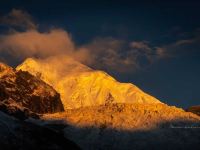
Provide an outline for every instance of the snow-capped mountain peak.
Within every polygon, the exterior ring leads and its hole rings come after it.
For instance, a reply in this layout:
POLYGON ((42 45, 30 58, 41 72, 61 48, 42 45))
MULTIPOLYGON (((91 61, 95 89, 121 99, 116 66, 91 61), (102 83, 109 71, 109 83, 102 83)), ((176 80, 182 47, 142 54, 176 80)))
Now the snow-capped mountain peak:
POLYGON ((121 83, 117 81, 112 77, 105 72, 97 70, 93 70, 90 68, 72 59, 67 57, 63 57, 57 58, 52 57, 45 60, 41 60, 37 59, 29 58, 22 63, 22 64, 17 67, 17 70, 27 71, 34 75, 39 77, 49 84, 53 86, 61 95, 62 102, 64 105, 65 109, 79 108, 79 107, 100 105, 108 103, 161 103, 159 100, 147 94, 141 90, 136 86, 130 83, 121 83))

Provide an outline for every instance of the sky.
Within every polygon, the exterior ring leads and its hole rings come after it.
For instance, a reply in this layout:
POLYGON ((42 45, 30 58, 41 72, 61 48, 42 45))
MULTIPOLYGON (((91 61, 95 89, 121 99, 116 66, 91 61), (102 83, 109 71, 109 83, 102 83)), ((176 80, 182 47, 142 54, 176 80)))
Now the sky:
POLYGON ((160 1, 156 0, 125 1, 108 0, 94 1, 79 1, 75 0, 71 1, 61 0, 12 0, 0 0, 0 60, 7 63, 12 66, 16 66, 28 57, 34 57, 43 58, 65 54, 95 69, 100 69, 107 72, 121 82, 130 82, 136 85, 143 90, 170 105, 186 108, 192 105, 200 105, 200 77, 200 1, 194 0, 176 0, 160 1))

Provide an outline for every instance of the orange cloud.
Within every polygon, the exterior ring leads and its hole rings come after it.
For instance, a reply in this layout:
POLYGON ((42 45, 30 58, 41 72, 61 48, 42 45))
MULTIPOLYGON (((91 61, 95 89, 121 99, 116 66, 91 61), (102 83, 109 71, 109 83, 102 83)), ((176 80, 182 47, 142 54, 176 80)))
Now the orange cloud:
POLYGON ((41 33, 36 30, 29 30, 25 32, 17 32, 10 34, 1 36, 0 39, 0 44, 1 42, 0 48, 0 52, 3 53, 7 53, 7 55, 9 55, 14 59, 23 59, 28 57, 32 57, 45 58, 50 56, 61 55, 61 54, 70 56, 81 61, 82 61, 86 60, 87 52, 85 49, 78 49, 76 50, 75 46, 69 34, 65 31, 61 29, 53 29, 48 32, 41 33))

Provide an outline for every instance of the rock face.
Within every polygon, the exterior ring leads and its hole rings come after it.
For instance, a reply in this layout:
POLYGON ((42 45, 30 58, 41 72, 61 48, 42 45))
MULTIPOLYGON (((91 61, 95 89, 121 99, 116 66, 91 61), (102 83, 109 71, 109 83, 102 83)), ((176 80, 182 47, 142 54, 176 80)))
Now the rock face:
POLYGON ((16 68, 19 70, 27 71, 34 75, 39 77, 46 82, 54 87, 61 95, 62 102, 64 105, 65 110, 68 109, 78 108, 88 106, 94 106, 111 103, 161 103, 160 101, 153 97, 145 93, 133 84, 129 83, 121 83, 117 81, 106 73, 102 71, 96 71, 82 64, 71 59, 66 57, 59 58, 61 59, 50 58, 45 60, 41 60, 35 59, 30 58, 26 60, 20 65, 16 68))
POLYGON ((200 145, 199 141, 200 137, 200 117, 196 115, 175 107, 168 106, 165 104, 116 104, 112 104, 97 106, 87 107, 76 109, 68 110, 64 112, 60 113, 52 114, 46 114, 40 119, 44 120, 43 124, 50 126, 50 124, 65 124, 66 126, 63 131, 66 137, 78 144, 82 149, 89 150, 103 149, 116 150, 141 150, 145 149, 160 150, 175 150, 179 149, 184 150, 191 149, 198 150, 200 145))
POLYGON ((30 117, 37 119, 39 119, 39 114, 36 113, 31 111, 31 110, 25 107, 24 107, 17 103, 13 100, 10 99, 3 102, 0 102, 0 111, 1 111, 7 114, 15 117, 16 118, 21 119, 19 120, 24 120, 30 117))
POLYGON ((196 106, 192 106, 187 109, 186 110, 186 111, 191 112, 200 116, 200 105, 196 106))
POLYGON ((31 112, 38 113, 51 113, 61 111, 63 111, 63 107, 62 103, 60 99, 60 95, 50 86, 38 78, 32 75, 27 72, 21 71, 17 71, 14 69, 2 63, 0 63, 0 99, 1 107, 4 112, 11 112, 15 110, 27 111, 30 110, 31 112))

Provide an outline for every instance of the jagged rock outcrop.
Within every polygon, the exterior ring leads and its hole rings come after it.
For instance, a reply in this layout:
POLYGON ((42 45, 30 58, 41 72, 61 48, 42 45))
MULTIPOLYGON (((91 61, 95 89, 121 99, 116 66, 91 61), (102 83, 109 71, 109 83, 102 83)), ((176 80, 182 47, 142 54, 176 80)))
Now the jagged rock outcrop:
MULTIPOLYGON (((40 79, 24 71, 18 71, 2 63, 0 63, 0 107, 4 112, 9 113, 15 115, 14 111, 18 111, 24 113, 24 117, 31 114, 32 112, 35 113, 51 113, 61 111, 63 111, 63 107, 62 103, 60 99, 60 95, 50 86, 40 79)), ((23 119, 23 114, 22 117, 23 119)))
POLYGON ((172 106, 168 106, 165 104, 110 104, 106 105, 87 107, 76 109, 68 110, 62 113, 50 114, 46 114, 42 116, 43 121, 42 124, 48 126, 57 124, 61 124, 66 125, 63 131, 66 137, 70 139, 79 145, 82 149, 89 150, 103 149, 116 150, 141 150, 145 149, 160 150, 175 150, 179 149, 184 150, 191 149, 191 145, 193 150, 198 150, 200 145, 199 143, 200 135, 200 117, 190 112, 186 112, 182 109, 172 106))
POLYGON ((200 116, 200 105, 196 105, 198 106, 192 106, 187 109, 186 110, 186 111, 191 112, 200 116))
POLYGON ((160 101, 153 97, 145 93, 133 84, 129 83, 121 83, 117 81, 106 73, 102 71, 96 71, 84 65, 69 58, 65 57, 49 58, 45 60, 42 60, 30 58, 26 60, 20 65, 16 68, 19 70, 27 71, 34 75, 39 77, 46 82, 51 85, 61 94, 61 98, 65 108, 65 110, 70 109, 83 107, 88 106, 95 106, 104 104, 109 103, 161 103, 160 101))

